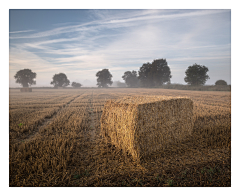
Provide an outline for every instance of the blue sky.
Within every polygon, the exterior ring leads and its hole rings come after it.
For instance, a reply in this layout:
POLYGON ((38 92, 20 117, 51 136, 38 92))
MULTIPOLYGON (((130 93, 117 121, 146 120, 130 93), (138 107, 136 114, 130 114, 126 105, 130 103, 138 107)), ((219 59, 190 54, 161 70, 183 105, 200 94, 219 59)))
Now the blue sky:
POLYGON ((37 86, 51 86, 50 83, 54 74, 62 72, 66 74, 70 81, 80 82, 87 86, 94 86, 96 83, 96 73, 105 68, 109 69, 113 76, 113 81, 122 80, 122 76, 125 71, 139 70, 143 63, 151 62, 155 59, 162 58, 166 59, 171 70, 172 76, 171 82, 185 84, 184 80, 186 68, 195 63, 207 66, 209 70, 208 74, 210 77, 206 84, 214 84, 217 79, 224 79, 229 85, 231 82, 231 11, 226 9, 207 10, 182 10, 160 10, 147 9, 145 10, 109 10, 37 10, 13 10, 9 10, 9 83, 10 87, 17 87, 21 85, 15 83, 14 76, 18 70, 28 68, 37 73, 37 86))

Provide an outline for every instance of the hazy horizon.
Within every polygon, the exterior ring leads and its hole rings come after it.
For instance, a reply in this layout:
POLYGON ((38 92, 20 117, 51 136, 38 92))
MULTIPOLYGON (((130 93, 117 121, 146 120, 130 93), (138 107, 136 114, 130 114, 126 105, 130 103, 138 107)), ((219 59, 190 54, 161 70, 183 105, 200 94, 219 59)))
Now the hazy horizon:
POLYGON ((151 62, 155 59, 162 58, 166 59, 171 70, 171 83, 185 84, 184 79, 187 67, 196 63, 208 67, 210 79, 206 81, 206 85, 213 85, 217 80, 222 79, 231 85, 231 10, 208 10, 154 10, 150 9, 146 10, 74 10, 26 10, 10 9, 9 16, 9 87, 19 87, 22 85, 15 83, 14 75, 18 71, 25 68, 30 69, 37 74, 36 83, 33 87, 52 86, 50 83, 54 74, 61 73, 65 73, 70 81, 79 82, 84 85, 84 81, 88 81, 89 86, 96 86, 96 73, 105 68, 109 70, 113 76, 112 80, 123 82, 122 77, 125 71, 139 70, 143 63, 151 62))

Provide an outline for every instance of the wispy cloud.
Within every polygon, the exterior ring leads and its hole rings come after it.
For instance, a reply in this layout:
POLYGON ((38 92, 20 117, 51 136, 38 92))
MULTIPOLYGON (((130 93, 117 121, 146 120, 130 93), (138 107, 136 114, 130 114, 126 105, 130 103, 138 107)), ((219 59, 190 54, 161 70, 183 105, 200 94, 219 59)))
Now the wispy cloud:
MULTIPOLYGON (((132 23, 132 26, 135 26, 137 21, 143 21, 148 20, 146 21, 150 22, 155 19, 173 19, 186 18, 190 17, 207 15, 212 14, 216 14, 224 12, 226 12, 229 10, 209 10, 193 11, 185 13, 170 14, 166 14, 156 15, 154 14, 159 13, 159 12, 155 10, 151 11, 147 11, 143 13, 145 14, 140 14, 140 16, 136 14, 131 15, 127 16, 130 18, 119 19, 103 19, 85 23, 84 24, 76 25, 72 25, 61 27, 46 31, 37 33, 31 35, 23 36, 18 36, 10 37, 10 39, 32 38, 36 38, 45 37, 61 34, 75 32, 79 32, 90 31, 98 28, 102 26, 103 28, 107 28, 106 24, 111 24, 113 25, 108 27, 110 28, 123 27, 121 26, 114 25, 112 24, 127 23, 132 23)), ((125 13, 118 16, 120 17, 124 17, 125 13)), ((26 32, 31 31, 33 30, 27 30, 26 32)), ((124 24, 127 25, 129 28, 129 24, 124 24)), ((18 31, 20 32, 24 32, 24 31, 18 31)), ((157 21, 153 21, 151 22, 156 22, 157 21)), ((109 15, 108 17, 104 17, 109 18, 109 15)), ((110 18, 112 17, 111 15, 110 18)))
POLYGON ((199 11, 193 11, 185 13, 169 14, 154 15, 146 16, 136 17, 124 19, 115 20, 111 20, 104 23, 122 23, 133 22, 146 20, 163 19, 177 19, 189 17, 200 16, 212 14, 223 13, 221 12, 226 12, 226 10, 203 10, 199 11))
POLYGON ((76 78, 80 77, 83 79, 95 80, 95 73, 99 70, 106 68, 110 69, 113 74, 114 80, 120 80, 124 72, 130 70, 137 70, 144 62, 151 62, 157 58, 166 58, 172 69, 173 76, 173 80, 183 82, 185 67, 194 63, 205 64, 214 70, 214 63, 221 65, 230 66, 230 50, 231 46, 228 32, 226 30, 229 26, 230 21, 223 22, 230 10, 122 10, 116 10, 90 10, 93 20, 89 22, 71 25, 71 23, 60 24, 63 26, 35 33, 29 33, 30 30, 22 31, 20 35, 10 35, 10 70, 11 76, 18 70, 23 67, 29 67, 34 71, 39 73, 38 78, 39 81, 50 80, 53 74, 57 72, 67 72, 71 78, 76 78))
POLYGON ((17 31, 9 32, 10 34, 23 33, 34 31, 35 30, 25 30, 23 31, 17 31))

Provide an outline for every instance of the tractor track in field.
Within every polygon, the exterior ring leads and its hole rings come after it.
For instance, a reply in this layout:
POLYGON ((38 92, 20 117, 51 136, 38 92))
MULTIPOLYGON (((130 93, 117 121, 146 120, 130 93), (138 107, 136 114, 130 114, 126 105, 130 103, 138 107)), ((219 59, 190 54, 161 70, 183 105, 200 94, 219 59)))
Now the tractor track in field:
POLYGON ((94 113, 93 109, 94 111, 93 104, 93 92, 92 90, 92 94, 90 99, 89 100, 90 104, 89 102, 89 109, 88 111, 90 115, 90 140, 93 141, 95 139, 96 135, 96 129, 94 117, 94 113))
POLYGON ((54 120, 58 113, 64 109, 69 106, 69 104, 73 102, 76 99, 84 94, 86 92, 83 92, 83 93, 75 97, 65 104, 55 111, 54 112, 54 113, 49 116, 45 117, 43 121, 44 122, 41 122, 33 133, 24 139, 24 141, 28 141, 34 138, 39 132, 39 130, 43 129, 45 127, 49 124, 54 120))

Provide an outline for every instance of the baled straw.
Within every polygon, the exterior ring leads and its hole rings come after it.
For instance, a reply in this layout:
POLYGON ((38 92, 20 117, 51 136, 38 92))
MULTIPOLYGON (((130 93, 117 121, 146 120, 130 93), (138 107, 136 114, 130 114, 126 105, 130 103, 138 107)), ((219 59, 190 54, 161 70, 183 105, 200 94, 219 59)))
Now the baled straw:
POLYGON ((138 159, 158 150, 163 149, 170 143, 182 140, 187 136, 192 134, 193 124, 193 101, 187 98, 179 97, 177 98, 161 96, 133 96, 131 97, 127 97, 117 100, 110 100, 106 102, 101 119, 101 131, 103 136, 110 138, 112 143, 117 147, 121 148, 125 153, 127 152, 133 156, 133 158, 138 159))
POLYGON ((19 90, 22 92, 32 92, 32 88, 24 87, 19 90))

